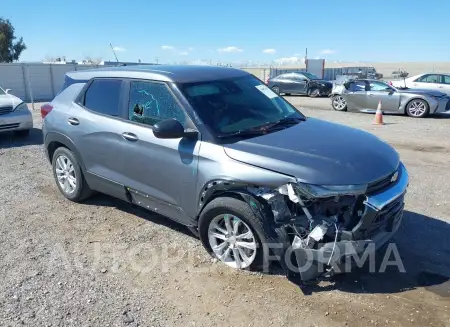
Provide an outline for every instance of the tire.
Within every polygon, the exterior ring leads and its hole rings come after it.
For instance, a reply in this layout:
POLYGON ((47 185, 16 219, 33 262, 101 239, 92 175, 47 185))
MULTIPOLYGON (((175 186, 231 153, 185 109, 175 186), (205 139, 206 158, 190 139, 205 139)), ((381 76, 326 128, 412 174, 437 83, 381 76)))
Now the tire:
POLYGON ((290 93, 285 93, 286 96, 290 96, 292 94, 290 93))
POLYGON ((275 239, 274 231, 271 231, 270 227, 255 214, 248 204, 241 199, 231 196, 217 197, 206 205, 199 218, 199 236, 202 243, 205 248, 210 255, 230 267, 236 269, 249 270, 251 271, 260 270, 267 261, 266 260, 269 253, 263 248, 263 244, 273 243, 275 239), (228 215, 232 229, 237 218, 240 227, 239 232, 231 235, 243 235, 249 229, 253 238, 244 238, 247 240, 246 244, 255 244, 254 255, 251 249, 244 248, 237 243, 242 243, 243 238, 229 238, 228 241, 222 240, 218 243, 216 238, 210 234, 213 229, 216 234, 225 235, 226 230, 225 223, 221 224, 221 219, 224 221, 228 215), (222 259, 220 256, 220 252, 224 253, 229 250, 230 261, 226 261, 226 258, 222 259), (239 248, 245 251, 244 254, 247 254, 248 261, 244 260, 239 248), (213 227, 217 222, 224 232, 221 232, 213 227), (214 245, 222 246, 223 250, 213 250, 214 245), (239 260, 234 260, 236 252, 239 260), (242 266, 237 266, 239 261, 242 266), (235 245, 232 241, 236 241, 235 245))
POLYGON ((407 115, 414 118, 422 118, 426 117, 429 113, 429 107, 428 103, 424 100, 420 99, 413 99, 406 105, 406 109, 405 110, 407 115))
POLYGON ((93 194, 87 183, 77 160, 74 154, 68 149, 64 147, 59 147, 54 152, 52 160, 52 168, 55 181, 60 191, 64 197, 73 202, 80 202, 88 198, 93 194), (59 182, 58 175, 63 170, 65 177, 59 182), (65 184, 66 180, 71 189, 65 190, 61 183, 65 184), (63 165, 66 164, 68 170, 66 172, 63 165), (75 186, 73 186, 73 181, 75 182, 75 186), (69 180, 73 180, 71 184, 69 180))
POLYGON ((279 95, 280 94, 280 90, 278 86, 273 86, 272 89, 275 93, 279 95))
POLYGON ((347 111, 347 105, 345 99, 340 95, 334 95, 333 97, 332 95, 331 101, 333 109, 337 111, 347 111))
POLYGON ((314 98, 318 98, 316 97, 320 96, 320 90, 317 88, 313 88, 308 91, 308 93, 309 97, 314 98))
POLYGON ((28 128, 27 130, 23 130, 15 131, 14 134, 19 137, 25 137, 29 135, 30 134, 30 130, 28 128))

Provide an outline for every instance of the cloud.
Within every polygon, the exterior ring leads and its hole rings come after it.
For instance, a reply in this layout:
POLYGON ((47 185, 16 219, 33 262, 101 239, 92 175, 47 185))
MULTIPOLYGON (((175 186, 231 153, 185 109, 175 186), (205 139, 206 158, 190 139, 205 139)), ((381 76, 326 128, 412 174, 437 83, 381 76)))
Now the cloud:
POLYGON ((293 56, 294 57, 279 58, 274 60, 274 62, 281 65, 288 64, 300 64, 304 63, 304 59, 303 57, 299 57, 293 56))
POLYGON ((188 50, 189 51, 193 51, 195 49, 193 47, 189 47, 188 50))
POLYGON ((164 50, 172 50, 176 49, 172 46, 168 45, 165 45, 161 46, 161 49, 164 50))
POLYGON ((219 53, 220 52, 230 53, 243 52, 243 49, 241 49, 237 47, 233 46, 231 46, 227 47, 218 49, 219 53))
POLYGON ((112 48, 114 49, 113 50, 118 52, 122 52, 126 51, 126 49, 122 47, 118 46, 116 46, 112 48))
POLYGON ((268 49, 264 49, 262 52, 266 54, 272 54, 276 53, 276 49, 270 48, 268 49))
POLYGON ((183 52, 178 53, 183 56, 187 56, 189 53, 186 51, 181 51, 183 52))
POLYGON ((336 51, 331 49, 325 49, 321 51, 320 50, 320 54, 326 55, 328 54, 332 54, 336 53, 336 51))

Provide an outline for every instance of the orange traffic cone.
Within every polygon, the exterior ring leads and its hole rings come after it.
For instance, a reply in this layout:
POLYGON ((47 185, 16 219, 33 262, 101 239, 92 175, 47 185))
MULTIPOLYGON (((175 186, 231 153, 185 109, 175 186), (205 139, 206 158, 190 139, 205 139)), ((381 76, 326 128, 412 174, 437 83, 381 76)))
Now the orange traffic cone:
POLYGON ((382 125, 384 124, 383 120, 383 116, 381 108, 382 108, 382 101, 379 101, 379 103, 376 112, 375 117, 373 123, 375 125, 382 125))

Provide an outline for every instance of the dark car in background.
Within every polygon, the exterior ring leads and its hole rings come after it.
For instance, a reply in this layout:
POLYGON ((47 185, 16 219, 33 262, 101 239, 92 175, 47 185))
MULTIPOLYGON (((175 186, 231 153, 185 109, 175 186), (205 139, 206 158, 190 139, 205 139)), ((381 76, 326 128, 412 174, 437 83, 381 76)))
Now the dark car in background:
POLYGON ((375 68, 371 66, 367 66, 369 67, 343 67, 342 70, 342 75, 343 75, 356 78, 369 79, 379 79, 383 78, 383 74, 377 72, 375 68))
POLYGON ((331 92, 333 85, 331 82, 324 80, 309 72, 293 72, 279 75, 273 78, 269 78, 267 81, 267 86, 272 89, 275 93, 279 94, 284 93, 285 95, 296 94, 304 94, 311 97, 328 96, 331 92))

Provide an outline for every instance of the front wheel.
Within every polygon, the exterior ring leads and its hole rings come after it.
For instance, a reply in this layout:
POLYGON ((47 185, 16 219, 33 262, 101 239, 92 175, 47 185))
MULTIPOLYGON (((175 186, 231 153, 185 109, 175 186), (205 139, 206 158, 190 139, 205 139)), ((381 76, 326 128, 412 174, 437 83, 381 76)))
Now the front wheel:
POLYGON ((234 269, 259 270, 264 262, 265 251, 262 245, 267 244, 270 237, 260 218, 256 216, 253 211, 247 203, 237 198, 228 196, 217 198, 208 203, 204 209, 199 219, 199 233, 201 241, 208 252, 223 263, 234 269))
POLYGON ((309 90, 308 94, 311 98, 315 98, 319 96, 320 94, 320 90, 317 88, 312 88, 314 89, 309 90))
POLYGON ((336 95, 332 97, 332 106, 334 110, 339 111, 346 111, 347 109, 347 105, 345 99, 340 95, 336 95))
POLYGON ((411 117, 418 118, 422 118, 427 116, 429 112, 429 106, 427 102, 423 100, 419 99, 415 99, 413 100, 407 104, 406 111, 407 115, 411 117))

